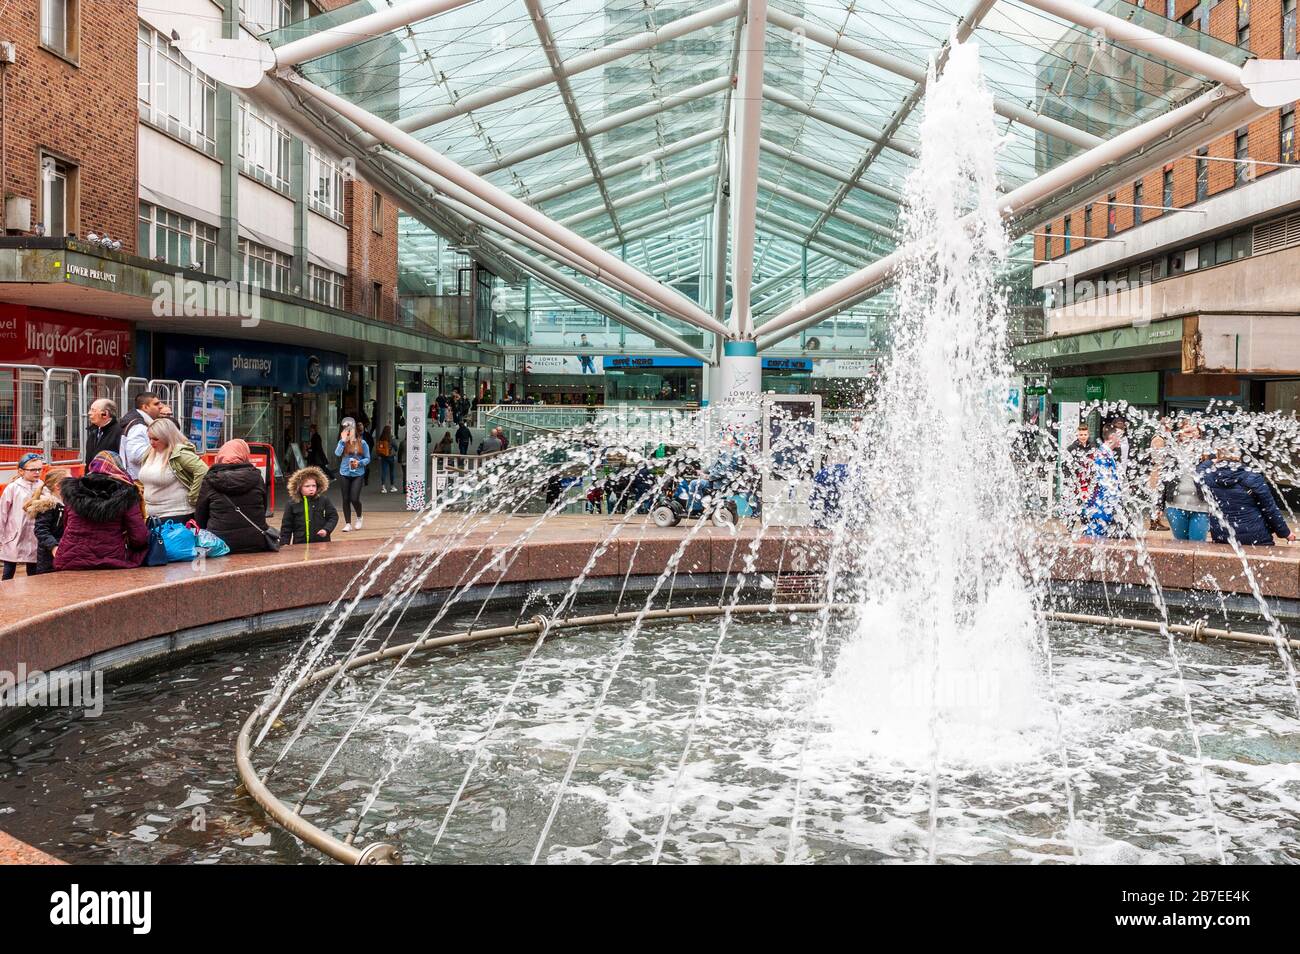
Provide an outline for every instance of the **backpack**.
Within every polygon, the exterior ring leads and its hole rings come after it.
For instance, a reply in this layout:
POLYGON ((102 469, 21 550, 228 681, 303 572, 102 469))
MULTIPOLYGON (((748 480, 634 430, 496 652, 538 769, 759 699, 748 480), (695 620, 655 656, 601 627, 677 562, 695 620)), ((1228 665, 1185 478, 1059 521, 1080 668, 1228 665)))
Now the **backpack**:
POLYGON ((382 439, 377 442, 375 449, 377 456, 383 457, 387 457, 391 455, 390 442, 386 439, 382 439))

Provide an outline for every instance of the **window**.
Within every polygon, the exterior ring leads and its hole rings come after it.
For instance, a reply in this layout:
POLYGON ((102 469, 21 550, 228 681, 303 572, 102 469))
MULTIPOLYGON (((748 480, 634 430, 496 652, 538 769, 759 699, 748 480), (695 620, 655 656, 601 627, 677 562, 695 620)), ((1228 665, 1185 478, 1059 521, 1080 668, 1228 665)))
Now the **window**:
POLYGON ((309 207, 319 213, 341 223, 344 217, 343 178, 341 170, 335 162, 317 151, 315 147, 309 146, 309 207))
POLYGON ((372 192, 371 217, 371 227, 374 232, 382 234, 383 230, 383 214, 382 197, 380 193, 376 192, 372 192))
POLYGON ((1237 161, 1235 165, 1235 183, 1240 184, 1248 181, 1250 170, 1248 143, 1248 130, 1243 128, 1238 130, 1235 136, 1234 151, 1234 157, 1237 161))
POLYGON ((372 282, 372 311, 371 316, 377 320, 381 318, 381 308, 383 296, 383 285, 379 282, 372 282))
POLYGON ((1172 169, 1166 169, 1163 174, 1162 185, 1162 205, 1166 208, 1172 208, 1174 204, 1174 177, 1172 169))
POLYGON ((1067 253, 1071 251, 1072 223, 1072 217, 1067 215, 1064 219, 1063 237, 1064 243, 1064 251, 1067 253))
POLYGON ((1295 130, 1295 111, 1293 107, 1281 115, 1280 132, 1280 162, 1289 164, 1297 161, 1295 130))
POLYGON ((239 251, 243 266, 242 270, 244 282, 269 290, 281 292, 289 292, 292 257, 253 242, 240 238, 239 251))
POLYGON ((77 166, 47 154, 41 154, 41 215, 45 235, 60 237, 75 233, 77 229, 77 195, 78 173, 77 166))
POLYGON ((1208 194, 1208 181, 1209 171, 1208 148, 1202 148, 1197 150, 1196 156, 1195 177, 1196 201, 1204 200, 1208 194))
POLYGON ((308 269, 309 296, 312 300, 332 308, 342 309, 345 280, 345 275, 309 262, 308 269))
POLYGON ((193 66, 175 49, 170 40, 141 23, 138 32, 138 102, 140 119, 211 154, 215 154, 216 84, 193 66))
POLYGON ((1237 46, 1250 48, 1251 17, 1250 0, 1238 0, 1237 33, 1237 46))
POLYGON ((1112 193, 1107 198, 1107 237, 1115 235, 1117 222, 1116 215, 1116 207, 1117 195, 1112 193))
POLYGON ((1282 56, 1286 59, 1297 59, 1297 7, 1296 0, 1285 0, 1283 7, 1282 26, 1282 56))
POLYGON ((69 60, 76 61, 79 54, 79 0, 40 0, 40 42, 43 47, 69 60))
POLYGON ((239 0, 241 22, 255 34, 262 34, 275 30, 292 23, 291 5, 290 0, 239 0))
POLYGON ((138 254, 143 257, 209 273, 215 273, 218 229, 160 207, 141 202, 139 207, 138 254))
POLYGON ((1144 210, 1142 207, 1144 203, 1144 194, 1143 183, 1139 181, 1134 184, 1133 196, 1134 212, 1134 225, 1142 224, 1144 210))
POLYGON ((269 116, 252 104, 241 100, 239 109, 240 127, 240 151, 241 169, 254 178, 283 192, 289 192, 290 135, 269 116))
POLYGON ((1082 237, 1085 244, 1091 236, 1093 216, 1093 205, 1085 206, 1084 217, 1084 221, 1082 237))
POLYGON ((1053 231, 1051 223, 1047 223, 1044 228, 1045 248, 1045 258, 1049 259, 1053 257, 1052 243, 1053 239, 1053 231))

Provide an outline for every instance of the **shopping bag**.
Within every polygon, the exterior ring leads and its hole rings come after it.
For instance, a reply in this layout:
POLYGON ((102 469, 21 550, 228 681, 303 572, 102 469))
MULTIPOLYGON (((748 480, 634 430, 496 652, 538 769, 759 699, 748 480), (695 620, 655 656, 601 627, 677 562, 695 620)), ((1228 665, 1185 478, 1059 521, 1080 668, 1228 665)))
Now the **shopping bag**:
POLYGON ((199 528, 195 522, 190 521, 187 525, 192 531, 196 538, 196 547, 206 551, 207 557, 211 558, 224 556, 230 554, 230 549, 227 543, 210 531, 199 528))
POLYGON ((182 524, 169 520, 162 524, 159 531, 166 550, 167 557, 170 562, 191 561, 195 554, 195 532, 188 527, 182 524))

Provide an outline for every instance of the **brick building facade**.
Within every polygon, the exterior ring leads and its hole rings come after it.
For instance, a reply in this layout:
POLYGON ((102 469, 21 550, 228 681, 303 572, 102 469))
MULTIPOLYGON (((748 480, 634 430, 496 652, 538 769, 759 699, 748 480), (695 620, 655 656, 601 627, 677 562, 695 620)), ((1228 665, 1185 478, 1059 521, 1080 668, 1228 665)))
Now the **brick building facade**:
POLYGON ((102 232, 122 242, 123 251, 135 251, 137 206, 136 11, 133 4, 98 2, 77 4, 79 27, 69 42, 66 57, 43 43, 38 0, 14 0, 7 8, 0 29, 0 39, 14 42, 17 62, 0 66, 4 106, 0 116, 1 163, 0 190, 5 197, 31 200, 30 232, 43 222, 41 178, 44 160, 56 160, 73 171, 66 233, 102 232))
MULTIPOLYGON (((1206 158, 1198 163, 1196 156, 1187 156, 1149 172, 1091 206, 1091 229, 1086 235, 1081 227, 1089 210, 1083 206, 1035 228, 1034 258, 1039 263, 1066 255, 1066 234, 1068 230, 1071 253, 1089 245, 1089 239, 1105 238, 1164 215, 1160 206, 1184 207, 1276 172, 1281 166, 1267 164, 1300 161, 1293 132, 1290 156, 1282 156, 1283 118, 1289 116, 1293 125, 1297 104, 1271 112, 1242 130, 1222 136, 1204 146, 1206 158), (1238 133, 1246 133, 1245 156, 1257 163, 1241 171, 1236 159, 1238 133), (1166 174, 1173 188, 1166 196, 1166 174), (1198 174, 1205 180, 1198 195, 1198 174), (1135 209, 1134 204, 1155 207, 1135 209)), ((1284 28, 1284 0, 1219 0, 1208 8, 1208 32, 1217 39, 1234 45, 1245 38, 1252 53, 1261 59, 1283 59, 1289 54, 1283 48, 1284 28)), ((1174 0, 1172 10, 1165 0, 1144 0, 1145 9, 1164 15, 1169 13, 1196 30, 1201 28, 1200 6, 1212 0, 1174 0)), ((1295 57, 1300 51, 1299 45, 1288 56, 1295 57)), ((1300 45, 1293 27, 1291 39, 1300 45)))

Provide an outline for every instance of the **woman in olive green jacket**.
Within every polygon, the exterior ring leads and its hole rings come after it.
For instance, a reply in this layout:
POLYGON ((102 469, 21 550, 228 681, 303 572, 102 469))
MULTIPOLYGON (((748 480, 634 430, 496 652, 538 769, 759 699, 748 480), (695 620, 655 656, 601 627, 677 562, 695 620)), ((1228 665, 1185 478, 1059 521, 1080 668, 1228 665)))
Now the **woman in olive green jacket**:
POLYGON ((166 418, 160 418, 149 425, 147 433, 151 449, 142 464, 139 479, 144 488, 145 501, 148 517, 184 523, 193 517, 200 486, 209 469, 173 421, 166 418))

